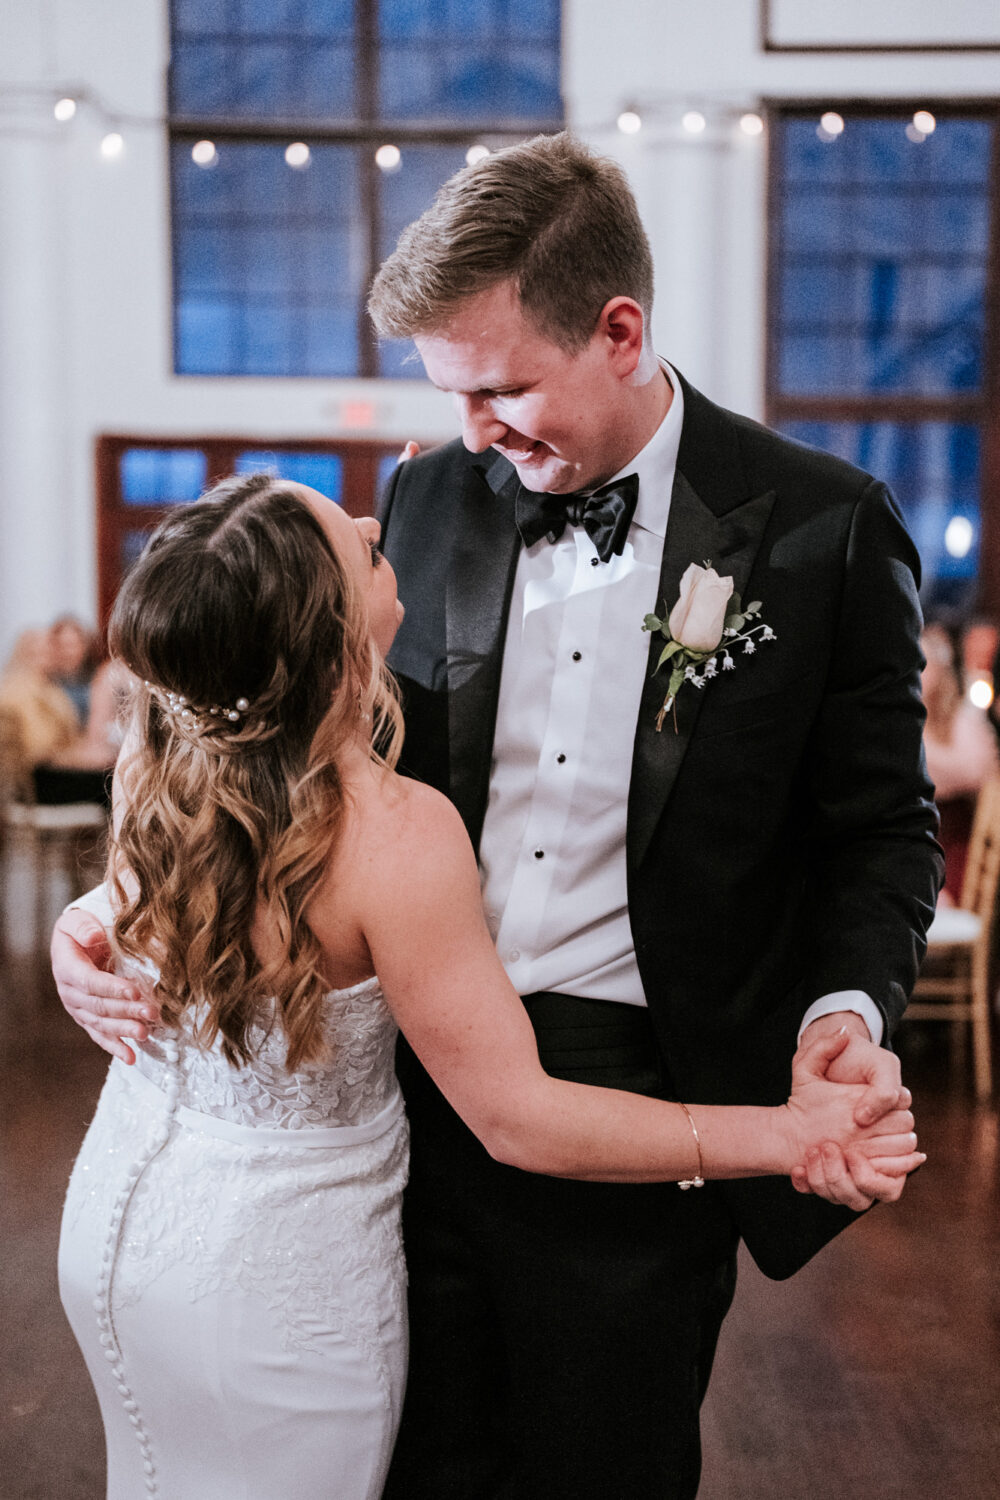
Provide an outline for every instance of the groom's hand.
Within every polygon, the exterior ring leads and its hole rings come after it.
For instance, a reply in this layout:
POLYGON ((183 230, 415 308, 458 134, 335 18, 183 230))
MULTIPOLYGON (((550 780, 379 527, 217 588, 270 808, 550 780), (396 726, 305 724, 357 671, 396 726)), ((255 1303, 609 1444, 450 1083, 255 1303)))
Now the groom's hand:
MULTIPOLYGON (((837 1012, 818 1018, 803 1032, 796 1058, 815 1038, 847 1028, 850 1038, 847 1047, 829 1064, 825 1076, 832 1082, 868 1085, 854 1114, 858 1125, 869 1126, 895 1109, 909 1109, 913 1097, 902 1084, 898 1057, 873 1042, 863 1018, 855 1012, 837 1012)), ((832 1142, 811 1152, 807 1160, 792 1172, 792 1184, 798 1191, 817 1195, 859 1211, 878 1201, 896 1201, 901 1195, 907 1175, 893 1158, 871 1158, 860 1152, 845 1153, 832 1142)))
POLYGON ((850 1038, 847 1046, 828 1066, 825 1076, 832 1082, 868 1085, 854 1113, 858 1126, 869 1126, 894 1109, 910 1107, 909 1094, 904 1102, 900 1097, 902 1089, 899 1059, 895 1054, 874 1043, 864 1019, 854 1011, 841 1011, 819 1017, 803 1032, 797 1056, 819 1037, 833 1035, 846 1027, 850 1038))

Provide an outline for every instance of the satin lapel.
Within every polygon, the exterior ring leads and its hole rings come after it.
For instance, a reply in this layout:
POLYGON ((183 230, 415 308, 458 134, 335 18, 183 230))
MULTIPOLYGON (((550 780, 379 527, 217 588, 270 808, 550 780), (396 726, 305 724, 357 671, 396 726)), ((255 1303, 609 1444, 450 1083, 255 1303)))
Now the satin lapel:
POLYGON ((485 811, 508 606, 520 543, 514 520, 514 500, 521 484, 509 463, 499 457, 469 471, 458 513, 458 527, 452 550, 446 588, 446 617, 450 774, 450 795, 462 816, 474 844, 478 843, 485 811))
MULTIPOLYGON (((658 614, 677 600, 681 577, 690 563, 711 564, 722 576, 732 575, 736 592, 744 596, 751 571, 774 501, 773 491, 751 499, 719 516, 704 502, 678 468, 675 475, 655 609, 658 614)), ((634 744, 628 811, 627 854, 633 870, 640 865, 675 782, 696 725, 704 697, 712 690, 711 682, 699 691, 689 686, 677 696, 677 733, 669 716, 659 732, 654 725, 666 692, 666 675, 653 675, 663 642, 659 635, 651 637, 647 677, 643 689, 634 744)))

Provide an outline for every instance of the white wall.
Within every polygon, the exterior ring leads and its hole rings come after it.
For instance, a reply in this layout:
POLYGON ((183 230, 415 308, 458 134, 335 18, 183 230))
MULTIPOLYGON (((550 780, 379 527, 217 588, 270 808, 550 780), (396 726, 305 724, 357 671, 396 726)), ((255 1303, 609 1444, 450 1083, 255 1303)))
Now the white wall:
MULTIPOLYGON (((341 404, 355 395, 375 399, 381 436, 449 437, 457 430, 447 402, 423 382, 177 378, 171 374, 167 151, 163 123, 167 0, 0 0, 0 386, 0 655, 19 628, 70 608, 92 618, 95 598, 93 443, 100 432, 250 434, 313 437, 342 433, 341 404), (68 126, 57 126, 50 111, 56 93, 83 85, 123 119, 126 153, 116 162, 101 160, 97 147, 108 122, 85 106, 68 126)), ((653 244, 657 267, 656 345, 716 399, 759 416, 762 406, 765 141, 741 135, 735 121, 763 97, 919 96, 986 95, 997 92, 998 58, 990 54, 765 55, 759 51, 757 0, 565 0, 564 89, 570 121, 596 146, 619 157, 632 177, 653 244), (646 123, 636 137, 621 136, 613 122, 627 103, 638 104, 646 123), (704 112, 709 126, 696 140, 683 135, 679 117, 691 106, 704 112)), ((911 11, 940 19, 938 0, 911 0, 911 11)), ((959 27, 962 8, 982 0, 955 0, 950 9, 959 27)))

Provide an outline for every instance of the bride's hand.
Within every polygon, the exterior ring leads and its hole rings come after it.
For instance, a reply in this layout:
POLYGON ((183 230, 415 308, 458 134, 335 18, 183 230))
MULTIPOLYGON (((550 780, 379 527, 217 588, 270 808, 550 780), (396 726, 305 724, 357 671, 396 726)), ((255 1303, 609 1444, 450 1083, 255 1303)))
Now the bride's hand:
POLYGON ((875 1200, 894 1201, 901 1193, 907 1176, 927 1159, 923 1153, 917 1151, 913 1117, 908 1108, 893 1109, 869 1127, 859 1128, 853 1116, 866 1086, 830 1083, 825 1075, 832 1062, 850 1042, 847 1032, 821 1037, 800 1052, 793 1065, 791 1094, 786 1109, 794 1162, 792 1181, 798 1192, 812 1192, 857 1211, 867 1209, 875 1200))

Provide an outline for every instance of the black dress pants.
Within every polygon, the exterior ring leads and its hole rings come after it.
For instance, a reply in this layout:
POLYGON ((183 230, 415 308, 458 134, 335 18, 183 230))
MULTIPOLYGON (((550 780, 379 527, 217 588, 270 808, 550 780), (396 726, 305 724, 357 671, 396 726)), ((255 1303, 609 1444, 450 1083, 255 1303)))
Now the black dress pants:
MULTIPOLYGON (((412 1130, 411 1180, 404 1201, 404 1232, 410 1280, 410 1369, 404 1416, 384 1500, 692 1500, 700 1475, 699 1415, 720 1328, 734 1293, 737 1235, 722 1197, 712 1185, 682 1193, 675 1184, 630 1185, 576 1182, 527 1173, 495 1163, 456 1116, 409 1053, 399 1060, 412 1130)), ((663 1092, 658 1056, 645 1010, 545 994, 527 998, 543 1064, 552 1075, 650 1094, 663 1092)))

